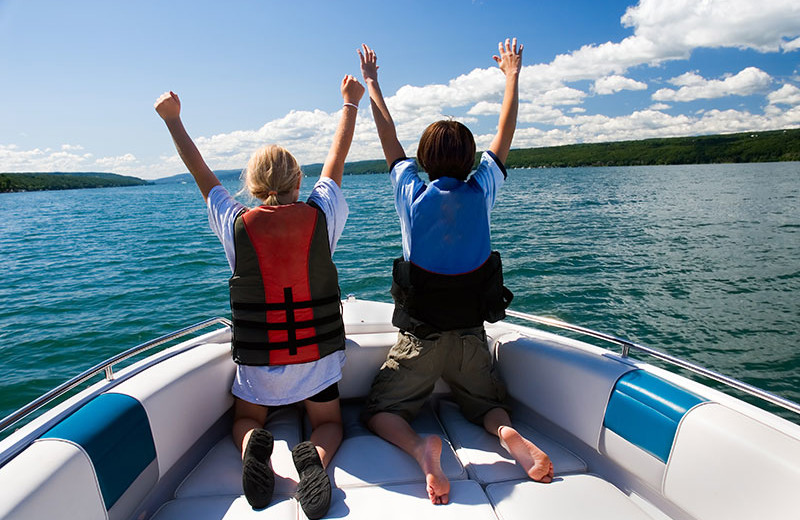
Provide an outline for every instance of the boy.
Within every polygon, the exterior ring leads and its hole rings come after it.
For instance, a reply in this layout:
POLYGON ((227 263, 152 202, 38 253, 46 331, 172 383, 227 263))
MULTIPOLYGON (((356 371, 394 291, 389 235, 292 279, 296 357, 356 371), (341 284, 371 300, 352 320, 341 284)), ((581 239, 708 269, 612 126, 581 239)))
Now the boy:
POLYGON ((450 485, 440 465, 442 442, 438 436, 421 437, 408 425, 432 391, 438 377, 445 379, 466 418, 481 425, 495 436, 534 481, 551 482, 554 468, 546 454, 512 428, 505 399, 505 391, 493 373, 483 325, 484 320, 495 321, 503 317, 511 295, 503 286, 499 255, 490 251, 489 213, 506 175, 504 167, 515 129, 518 107, 518 82, 523 47, 514 40, 499 43, 499 56, 493 56, 506 78, 498 131, 474 175, 467 181, 475 158, 474 137, 465 126, 454 121, 440 121, 428 126, 420 140, 416 159, 431 178, 428 186, 419 178, 415 161, 406 157, 379 86, 376 53, 364 44, 359 52, 362 72, 371 100, 372 111, 394 189, 395 203, 401 222, 404 258, 394 261, 392 292, 395 302, 393 322, 400 330, 398 340, 374 381, 363 416, 371 430, 413 456, 425 474, 428 494, 433 504, 447 504, 450 485))

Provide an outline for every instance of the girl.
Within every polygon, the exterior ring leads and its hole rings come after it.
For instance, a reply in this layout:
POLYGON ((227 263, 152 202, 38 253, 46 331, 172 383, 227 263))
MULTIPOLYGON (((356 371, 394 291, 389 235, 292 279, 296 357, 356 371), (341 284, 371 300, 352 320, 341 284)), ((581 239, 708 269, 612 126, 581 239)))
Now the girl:
POLYGON ((235 400, 232 438, 243 454, 243 488, 248 502, 256 509, 268 506, 274 490, 274 475, 269 464, 273 446, 272 434, 263 428, 269 407, 303 401, 312 426, 310 441, 302 442, 291 451, 300 479, 296 496, 308 518, 322 518, 329 508, 331 488, 325 469, 341 443, 342 431, 338 386, 344 361, 344 331, 341 316, 337 273, 331 257, 349 212, 341 188, 344 163, 352 141, 358 106, 365 89, 353 76, 344 76, 341 85, 343 109, 330 151, 307 203, 298 202, 302 173, 292 154, 277 145, 267 145, 254 152, 243 174, 246 189, 263 204, 250 210, 233 198, 209 169, 181 122, 179 96, 169 91, 155 102, 155 109, 166 124, 182 160, 194 178, 206 202, 211 228, 221 241, 233 273, 229 283, 233 320, 233 357, 238 367, 232 390, 235 400))

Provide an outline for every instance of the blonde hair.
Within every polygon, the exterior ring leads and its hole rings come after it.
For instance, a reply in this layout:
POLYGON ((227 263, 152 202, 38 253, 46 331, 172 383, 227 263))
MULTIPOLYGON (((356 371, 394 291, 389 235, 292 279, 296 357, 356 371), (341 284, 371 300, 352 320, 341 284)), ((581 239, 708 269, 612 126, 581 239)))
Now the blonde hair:
POLYGON ((278 196, 293 192, 297 188, 298 178, 303 174, 295 158, 283 147, 276 145, 266 145, 253 153, 243 173, 244 187, 251 195, 263 201, 267 205, 279 205, 278 196))

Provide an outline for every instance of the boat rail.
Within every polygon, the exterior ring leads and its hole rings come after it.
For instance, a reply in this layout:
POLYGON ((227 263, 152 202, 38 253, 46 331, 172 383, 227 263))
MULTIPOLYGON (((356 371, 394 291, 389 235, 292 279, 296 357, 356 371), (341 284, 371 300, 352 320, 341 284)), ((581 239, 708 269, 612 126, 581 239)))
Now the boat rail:
POLYGON ((629 357, 631 350, 644 353, 667 363, 687 370, 691 372, 708 378, 743 392, 747 394, 788 410, 800 415, 800 404, 736 379, 646 346, 624 339, 580 326, 571 324, 554 318, 544 317, 506 309, 506 315, 527 321, 571 331, 615 344, 622 348, 621 357, 629 357))
POLYGON ((205 328, 218 324, 224 325, 230 328, 232 324, 227 318, 215 317, 197 323, 184 328, 164 335, 126 350, 100 363, 76 376, 48 392, 9 415, 0 421, 0 433, 35 411, 104 371, 107 382, 114 380, 113 366, 117 364, 155 347, 205 328))

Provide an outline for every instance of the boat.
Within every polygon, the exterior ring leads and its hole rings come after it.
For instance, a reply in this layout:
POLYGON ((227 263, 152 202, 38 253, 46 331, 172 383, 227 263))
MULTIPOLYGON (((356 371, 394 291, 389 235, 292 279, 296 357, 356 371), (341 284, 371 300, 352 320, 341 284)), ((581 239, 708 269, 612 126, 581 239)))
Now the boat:
MULTIPOLYGON (((423 475, 413 458, 368 431, 358 419, 362 401, 396 336, 390 304, 348 297, 342 302, 347 338, 347 361, 340 386, 345 439, 327 470, 335 489, 327 518, 502 520, 537 518, 557 519, 712 520, 800 518, 800 425, 734 395, 741 391, 800 414, 800 406, 778 396, 627 340, 556 320, 508 310, 506 319, 486 326, 495 364, 510 393, 515 426, 550 455, 556 475, 548 485, 530 480, 490 434, 463 418, 442 380, 413 426, 419 433, 440 435, 443 440, 442 466, 452 485, 448 505, 430 504, 423 475), (702 377, 680 375, 688 370, 702 377)), ((306 518, 293 495, 298 481, 289 450, 310 433, 301 408, 292 405, 271 410, 266 426, 277 440, 271 461, 276 474, 275 496, 268 508, 253 511, 242 494, 240 456, 230 437, 232 398, 229 391, 235 368, 230 355, 231 323, 225 318, 213 318, 132 348, 87 370, 1 421, 4 430, 40 408, 44 410, 0 442, 0 519, 220 520, 306 518)))

